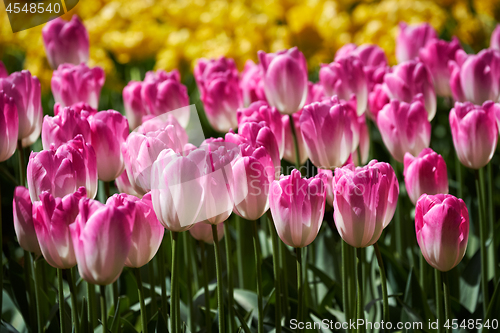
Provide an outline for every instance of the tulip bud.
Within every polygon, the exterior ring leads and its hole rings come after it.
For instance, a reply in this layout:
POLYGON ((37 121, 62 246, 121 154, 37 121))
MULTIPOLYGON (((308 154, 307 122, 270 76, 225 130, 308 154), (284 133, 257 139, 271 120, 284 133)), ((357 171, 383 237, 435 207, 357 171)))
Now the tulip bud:
MULTIPOLYGON (((30 142, 36 140, 40 134, 43 114, 41 103, 41 93, 40 82, 36 76, 32 76, 29 71, 25 70, 19 72, 15 72, 7 77, 0 80, 0 91, 13 99, 16 105, 17 109, 19 123, 18 140, 31 138, 30 142)), ((23 142, 23 147, 29 146, 28 142, 23 142)))
MULTIPOLYGON (((189 231, 192 237, 199 241, 202 241, 208 244, 214 244, 212 229, 212 225, 205 223, 195 223, 189 231)), ((217 224, 217 231, 218 241, 220 241, 224 235, 224 230, 223 223, 217 224)))
POLYGON ((316 237, 321 227, 325 209, 326 185, 325 187, 326 177, 323 173, 309 179, 301 178, 300 171, 293 169, 290 176, 281 176, 280 180, 276 180, 272 183, 269 198, 271 212, 278 235, 284 243, 295 248, 301 248, 310 244, 316 237))
POLYGON ((418 101, 408 104, 397 100, 393 100, 383 108, 379 113, 377 119, 377 124, 381 134, 384 143, 391 154, 398 162, 403 162, 405 153, 409 152, 413 155, 417 155, 425 148, 429 147, 431 132, 431 126, 427 117, 428 115, 422 103, 418 101))
POLYGON ((258 51, 258 55, 263 73, 264 87, 266 97, 270 105, 275 107, 283 114, 292 114, 298 111, 303 107, 307 97, 308 89, 308 79, 307 64, 304 55, 295 47, 290 49, 268 54, 262 51, 258 51))
POLYGON ((368 90, 367 81, 361 60, 356 56, 350 56, 346 57, 342 57, 335 61, 329 64, 323 64, 320 70, 319 75, 320 81, 324 88, 326 95, 331 96, 337 95, 339 99, 347 100, 351 99, 352 94, 356 96, 356 109, 358 116, 363 114, 365 111, 367 106, 368 90))
POLYGON ((99 67, 89 68, 83 63, 79 65, 61 64, 53 73, 51 81, 51 86, 55 101, 59 103, 63 106, 70 106, 75 103, 82 102, 88 103, 92 107, 97 109, 101 90, 105 80, 105 74, 103 69, 99 67))
POLYGON ((431 195, 440 193, 444 194, 448 194, 448 176, 445 162, 441 155, 437 154, 430 148, 425 148, 416 158, 409 153, 406 153, 404 159, 404 173, 406 190, 411 201, 415 204, 420 196, 423 194, 427 194, 431 195))
POLYGON ((419 50, 425 46, 429 40, 438 39, 437 32, 428 23, 412 26, 408 26, 406 23, 402 22, 398 25, 400 30, 396 42, 396 57, 399 63, 415 59, 419 54, 419 50))
POLYGON ((326 100, 320 103, 316 102, 305 107, 300 118, 300 126, 306 147, 307 153, 313 164, 319 168, 328 169, 332 169, 342 166, 346 161, 353 150, 353 133, 351 129, 351 121, 345 106, 339 102, 337 97, 334 97, 330 100, 326 100))
POLYGON ((462 102, 468 101, 475 104, 481 104, 489 100, 496 101, 500 98, 500 52, 490 49, 484 49, 476 55, 468 55, 462 50, 458 50, 455 55, 455 61, 449 61, 450 79, 450 83, 452 94, 455 100, 462 102))
POLYGON ((80 187, 75 193, 69 194, 62 198, 54 198, 50 193, 45 191, 40 194, 40 200, 33 203, 33 220, 34 226, 40 245, 41 251, 46 261, 53 267, 63 269, 68 269, 76 265, 76 260, 70 230, 70 225, 74 223, 79 211, 78 205, 81 199, 86 196, 86 191, 84 187, 80 187))
POLYGON ((500 24, 497 24, 496 28, 494 30, 491 35, 490 44, 490 48, 495 50, 500 51, 500 24))
POLYGON ((249 107, 253 103, 259 101, 264 101, 267 105, 267 100, 265 95, 262 68, 251 60, 247 60, 243 71, 241 74, 240 87, 242 94, 245 107, 249 107))
POLYGON ((428 114, 429 122, 433 119, 436 113, 437 105, 433 82, 430 72, 423 63, 415 61, 409 61, 400 64, 394 67, 392 72, 385 74, 384 79, 385 88, 389 98, 399 100, 403 102, 410 103, 415 100, 420 93, 423 98, 423 103, 428 114))
POLYGON ((15 102, 14 102, 13 98, 9 97, 0 91, 0 162, 8 160, 14 153, 17 146, 19 126, 18 114, 15 102))
POLYGON ((3 78, 5 78, 9 76, 8 72, 5 67, 5 66, 1 60, 0 63, 0 79, 3 78))
POLYGON ((90 128, 88 118, 89 114, 85 111, 77 112, 71 107, 66 107, 61 111, 58 110, 58 114, 53 117, 45 116, 42 127, 42 144, 44 150, 49 150, 52 144, 56 148, 57 148, 68 141, 74 138, 76 135, 81 134, 86 142, 91 142, 90 128))
POLYGON ((453 141, 458 158, 463 165, 473 169, 479 169, 487 165, 493 156, 496 148, 498 137, 498 129, 495 117, 495 109, 499 106, 488 100, 481 106, 473 104, 469 102, 462 103, 456 102, 454 108, 450 111, 449 118, 453 141))
POLYGON ((20 245, 26 251, 35 253, 37 255, 41 253, 39 244, 33 222, 32 204, 29 191, 23 186, 17 186, 14 191, 14 196, 12 205, 13 209, 13 213, 14 227, 17 238, 20 245))
POLYGON ((441 271, 446 272, 458 265, 464 256, 468 242, 469 230, 469 217, 467 208, 463 200, 448 194, 443 194, 431 195, 423 194, 417 202, 415 212, 415 226, 417 241, 424 257, 429 265, 441 271))
POLYGON ((125 111, 126 116, 128 120, 130 126, 130 130, 134 129, 142 124, 142 117, 146 114, 145 107, 142 100, 141 94, 143 82, 135 81, 130 81, 124 88, 122 93, 125 111))
POLYGON ((450 72, 448 68, 448 62, 454 60, 456 51, 461 49, 460 43, 455 36, 450 43, 444 40, 434 39, 428 42, 424 48, 420 49, 419 55, 419 59, 423 62, 430 72, 433 79, 435 90, 437 95, 445 97, 451 96, 450 79, 450 72))
POLYGON ((68 194, 74 193, 81 186, 85 187, 89 198, 94 198, 97 191, 97 171, 95 151, 90 144, 86 143, 81 135, 77 135, 74 139, 69 141, 58 148, 52 147, 48 150, 44 150, 40 152, 32 152, 30 155, 27 170, 27 177, 30 196, 33 202, 38 201, 40 195, 43 191, 47 191, 55 197, 63 197, 68 194))
POLYGON ((123 206, 106 205, 90 199, 82 199, 79 204, 79 213, 74 223, 70 226, 70 230, 79 272, 80 276, 87 282, 99 285, 107 285, 112 283, 117 280, 122 271, 131 246, 131 238, 132 226, 135 216, 135 203, 131 202, 125 202, 123 206))
POLYGON ((103 181, 107 182, 116 179, 123 171, 125 167, 123 155, 121 149, 122 145, 127 139, 129 132, 129 126, 126 118, 119 112, 112 110, 98 112, 89 118, 92 145, 96 153, 97 161, 98 178, 103 181))
POLYGON ((77 15, 73 15, 70 21, 65 21, 59 17, 52 20, 47 23, 42 30, 42 35, 46 53, 50 65, 53 69, 57 69, 59 65, 66 63, 77 65, 88 62, 89 56, 89 38, 87 30, 77 15))
MULTIPOLYGON (((295 165, 296 161, 296 152, 295 145, 290 123, 289 115, 283 115, 282 120, 284 131, 284 150, 283 159, 295 165)), ((307 151, 305 146, 304 139, 300 127, 300 118, 302 114, 303 110, 300 110, 292 115, 294 122, 295 132, 298 148, 299 154, 299 158, 301 165, 305 163, 308 158, 307 151)))
POLYGON ((199 59, 194 70, 194 75, 197 82, 200 93, 200 98, 204 106, 206 115, 212 127, 217 131, 223 133, 229 130, 237 127, 236 111, 243 106, 243 100, 241 91, 239 87, 239 78, 237 69, 233 59, 222 57, 216 60, 199 59))

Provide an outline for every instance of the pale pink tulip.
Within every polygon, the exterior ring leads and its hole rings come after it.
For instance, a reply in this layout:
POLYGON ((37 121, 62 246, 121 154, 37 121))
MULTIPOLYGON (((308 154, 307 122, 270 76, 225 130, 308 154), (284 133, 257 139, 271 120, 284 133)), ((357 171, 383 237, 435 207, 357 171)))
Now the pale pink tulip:
POLYGON ((419 54, 419 50, 425 46, 429 41, 438 38, 437 33, 427 22, 419 25, 415 25, 409 26, 402 21, 399 25, 399 33, 396 42, 396 57, 399 63, 415 59, 419 54))
POLYGON ((37 255, 41 253, 39 244, 33 222, 32 203, 28 189, 23 186, 17 186, 14 191, 12 207, 13 209, 13 215, 14 227, 18 242, 23 249, 29 252, 33 252, 37 255))

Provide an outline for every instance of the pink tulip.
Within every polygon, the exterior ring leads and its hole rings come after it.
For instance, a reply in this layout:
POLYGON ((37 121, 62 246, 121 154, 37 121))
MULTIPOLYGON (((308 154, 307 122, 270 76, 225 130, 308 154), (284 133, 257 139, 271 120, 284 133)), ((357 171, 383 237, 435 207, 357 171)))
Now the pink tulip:
POLYGON ((454 60, 456 52, 461 49, 460 43, 456 37, 454 37, 451 42, 438 39, 434 39, 428 42, 425 47, 421 48, 419 54, 419 59, 423 62, 430 72, 433 79, 435 90, 437 95, 446 97, 451 96, 450 79, 450 72, 448 68, 448 62, 454 60))
MULTIPOLYGON (((26 70, 19 72, 15 72, 5 78, 0 79, 0 90, 13 99, 16 105, 17 109, 19 124, 18 139, 26 139, 29 137, 39 137, 41 128, 43 113, 41 102, 41 93, 40 82, 36 76, 32 76, 30 72, 26 70)), ((23 142, 23 147, 28 146, 27 142, 23 142)))
POLYGON ((71 107, 65 107, 62 111, 58 111, 57 115, 53 117, 45 116, 42 127, 42 141, 43 149, 48 150, 53 144, 55 148, 57 148, 68 141, 74 138, 76 135, 81 134, 86 142, 91 142, 90 126, 88 120, 89 114, 85 111, 77 112, 71 107))
POLYGON ((135 219, 132 220, 131 227, 131 244, 127 259, 125 261, 125 266, 130 267, 141 267, 147 264, 154 256, 157 252, 164 236, 164 228, 159 222, 154 212, 150 193, 148 193, 141 199, 134 196, 122 193, 114 195, 107 200, 106 205, 118 207, 123 207, 127 202, 131 202, 135 204, 135 219))
POLYGON ((368 110, 367 115, 376 123, 378 114, 383 107, 390 102, 390 99, 384 84, 378 83, 374 85, 373 90, 369 92, 368 101, 368 110))
POLYGON ((14 102, 13 98, 9 97, 1 92, 0 93, 0 162, 6 161, 8 159, 13 155, 15 151, 17 146, 19 126, 18 114, 15 102, 14 102))
POLYGON ((41 253, 39 244, 33 222, 32 203, 28 189, 23 186, 17 186, 14 191, 14 196, 12 205, 13 209, 13 215, 14 227, 18 242, 23 249, 29 252, 33 252, 37 255, 41 253))
POLYGON ((88 103, 92 107, 97 109, 101 90, 105 80, 105 74, 103 69, 99 67, 89 68, 84 63, 78 65, 64 64, 60 65, 53 73, 51 81, 51 86, 55 101, 59 103, 63 106, 70 106, 75 103, 82 102, 88 103))
POLYGON ((359 150, 359 154, 361 158, 361 161, 358 160, 358 152, 356 151, 352 153, 353 163, 359 166, 366 164, 368 161, 370 145, 370 137, 367 125, 365 115, 356 118, 359 134, 359 143, 357 146, 357 150, 359 150))
POLYGON ((267 105, 267 100, 265 95, 262 68, 251 60, 247 60, 243 72, 241 73, 240 88, 241 89, 244 103, 244 106, 247 107, 251 104, 258 101, 265 101, 267 105))
POLYGON ((189 139, 185 129, 180 125, 176 118, 171 115, 167 113, 159 116, 154 116, 150 115, 143 117, 143 123, 134 131, 145 135, 150 132, 155 132, 159 130, 165 130, 169 126, 173 126, 175 134, 179 139, 182 145, 183 144, 187 143, 189 139))
POLYGON ((124 88, 122 92, 125 112, 127 118, 131 129, 131 131, 142 124, 142 117, 147 114, 142 99, 141 94, 143 82, 135 81, 130 81, 124 88))
POLYGON ((402 22, 398 25, 400 30, 396 42, 396 57, 399 63, 415 59, 419 54, 419 50, 424 47, 431 40, 438 38, 437 33, 428 23, 412 26, 408 26, 406 23, 402 22))
POLYGON ((301 248, 310 244, 316 237, 321 227, 325 208, 326 186, 325 187, 326 177, 323 173, 308 179, 302 178, 299 170, 293 169, 290 176, 281 176, 280 180, 276 180, 272 183, 269 198, 271 212, 278 235, 285 244, 295 248, 301 248))
POLYGON ((450 79, 450 83, 452 94, 455 100, 461 102, 468 101, 475 104, 481 104, 488 100, 497 101, 500 96, 500 52, 492 49, 484 49, 476 55, 468 55, 462 50, 458 50, 455 55, 455 61, 449 61, 449 69, 451 73, 450 79))
POLYGON ((197 82, 200 93, 200 97, 204 106, 206 115, 212 127, 217 131, 223 133, 228 131, 229 129, 237 127, 236 110, 243 106, 243 99, 241 91, 239 87, 239 78, 237 69, 233 59, 222 57, 221 58, 208 60, 206 59, 199 59, 194 70, 194 75, 197 82))
POLYGON ((384 83, 387 94, 390 99, 396 99, 406 103, 410 103, 416 99, 419 94, 421 94, 423 98, 423 102, 428 114, 429 122, 433 119, 436 113, 437 105, 433 82, 430 72, 423 63, 415 61, 409 61, 400 64, 394 67, 392 73, 387 73, 384 77, 384 83))
POLYGON ((33 203, 33 221, 37 237, 39 241, 42 254, 46 261, 53 267, 63 269, 69 269, 77 264, 70 231, 70 225, 74 223, 79 211, 79 203, 82 198, 86 196, 86 191, 84 187, 80 187, 75 193, 69 194, 62 198, 54 198, 50 193, 45 191, 41 193, 40 200, 33 203))
POLYGON ((467 247, 469 232, 469 217, 467 208, 463 200, 448 194, 427 195, 423 194, 417 202, 415 212, 415 226, 417 241, 424 257, 431 266, 441 271, 446 272, 458 265, 464 256, 467 247))
POLYGON ((324 180, 326 191, 326 203, 331 207, 333 207, 334 196, 332 183, 333 181, 333 171, 328 169, 322 169, 318 168, 318 174, 323 174, 324 176, 324 180))
POLYGON ((136 192, 134 188, 131 184, 129 180, 129 177, 127 173, 126 168, 119 177, 115 179, 115 184, 117 188, 119 193, 124 193, 135 196, 139 198, 143 196, 136 192))
POLYGON ((171 113, 184 128, 188 125, 190 115, 189 102, 189 98, 187 92, 187 88, 180 81, 180 75, 178 70, 174 70, 169 73, 159 69, 157 72, 147 72, 142 86, 141 93, 142 104, 146 113, 157 116, 166 113, 171 113))
POLYGON ((79 274, 85 281, 99 285, 107 285, 112 283, 117 280, 122 271, 131 246, 131 239, 132 225, 135 218, 135 203, 129 201, 124 203, 122 206, 106 205, 90 199, 82 199, 79 204, 79 213, 74 223, 70 225, 70 230, 77 262, 79 274))
POLYGON ((27 172, 28 186, 32 202, 38 201, 40 195, 43 191, 47 191, 55 197, 63 197, 76 191, 82 186, 86 188, 88 198, 94 198, 97 191, 97 171, 95 151, 90 144, 86 143, 81 135, 77 135, 73 140, 71 140, 57 148, 52 147, 48 150, 44 150, 40 152, 32 152, 29 158, 27 172))
POLYGON ((443 194, 448 194, 448 177, 446 164, 442 156, 436 153, 430 148, 426 148, 416 157, 406 152, 404 159, 404 174, 406 189, 411 201, 415 204, 420 196, 425 193, 430 195, 442 193, 443 194))
POLYGON ((337 60, 329 64, 322 64, 319 74, 320 81, 324 88, 326 95, 331 96, 337 95, 339 99, 350 100, 352 95, 356 95, 357 114, 362 115, 365 111, 367 106, 368 90, 368 86, 363 64, 359 57, 355 56, 348 56, 346 57, 341 57, 337 60))
POLYGON ((169 125, 165 128, 152 132, 145 133, 133 132, 127 137, 126 141, 122 146, 122 152, 124 157, 125 167, 129 177, 129 181, 137 193, 143 195, 151 190, 151 166, 157 158, 161 151, 171 148, 176 152, 181 152, 184 146, 187 142, 182 141, 184 138, 178 136, 174 125, 169 125))
POLYGON ((449 118, 453 141, 458 158, 463 165, 473 169, 479 169, 487 165, 493 156, 496 148, 498 137, 498 128, 495 117, 495 109, 500 107, 489 100, 481 106, 473 104, 469 102, 462 103, 456 102, 454 108, 450 111, 449 118))
MULTIPOLYGON (((69 107, 74 110, 77 114, 81 114, 89 116, 97 113, 97 110, 89 105, 89 104, 83 102, 79 102, 70 106, 69 107)), ((65 107, 58 103, 55 103, 54 108, 54 116, 57 116, 62 113, 66 107, 65 107)))
POLYGON ((319 168, 328 169, 332 169, 342 166, 346 161, 353 150, 353 133, 351 129, 351 121, 346 107, 340 103, 337 97, 333 97, 331 100, 327 100, 310 104, 305 107, 300 118, 300 126, 306 147, 307 153, 313 164, 319 168))
MULTIPOLYGON (((195 223, 189 231, 192 237, 199 241, 202 241, 208 244, 214 244, 212 229, 212 225, 205 223, 195 223)), ((224 235, 224 230, 223 223, 217 224, 217 231, 218 241, 220 241, 224 235)))
MULTIPOLYGON (((282 120, 284 131, 284 142, 285 140, 283 159, 295 165, 296 161, 296 155, 295 146, 290 124, 290 120, 288 115, 283 115, 282 120)), ((294 124, 296 137, 299 148, 299 158, 301 166, 307 161, 308 157, 307 152, 302 134, 300 127, 300 118, 302 114, 303 110, 301 110, 293 114, 294 124)))
POLYGON ((129 132, 129 127, 127 119, 119 112, 112 110, 101 111, 89 117, 90 130, 91 134, 91 141, 97 157, 97 162, 98 178, 103 181, 108 182, 117 178, 123 171, 125 167, 123 155, 121 149, 122 145, 127 139, 129 132))
POLYGON ((279 153, 279 160, 283 157, 285 144, 284 139, 284 131, 283 124, 281 118, 281 114, 274 107, 270 107, 266 102, 262 101, 258 101, 253 103, 247 108, 242 108, 237 111, 238 126, 239 124, 240 128, 244 123, 252 122, 256 122, 258 123, 263 121, 271 130, 275 137, 276 141, 278 145, 279 153))
POLYGON ((9 76, 7 69, 6 70, 5 66, 1 60, 0 63, 0 79, 3 78, 5 78, 9 76))
POLYGON ((491 35, 490 44, 490 48, 495 50, 500 51, 500 24, 497 24, 496 28, 494 30, 491 35))
POLYGON ((73 15, 70 21, 65 21, 59 17, 47 23, 42 30, 42 35, 46 53, 50 65, 54 70, 60 65, 66 63, 76 65, 87 62, 89 58, 89 38, 87 30, 77 15, 73 15))
POLYGON ((356 248, 367 247, 377 242, 386 224, 390 221, 387 211, 389 206, 388 199, 391 183, 388 178, 379 167, 376 162, 363 167, 356 167, 349 165, 335 170, 335 176, 333 181, 334 193, 334 220, 338 231, 345 242, 356 248))
POLYGON ((262 51, 258 51, 258 55, 263 73, 264 88, 266 97, 270 105, 275 107, 283 114, 292 114, 300 110, 304 105, 307 97, 308 89, 308 79, 307 64, 304 55, 295 47, 290 49, 268 54, 262 51))
POLYGON ((420 101, 416 101, 410 104, 396 100, 393 100, 383 108, 379 113, 377 119, 377 124, 381 134, 384 143, 391 154, 396 160, 402 163, 404 160, 404 155, 408 152, 415 156, 419 154, 423 149, 429 147, 431 132, 431 127, 426 110, 420 101))

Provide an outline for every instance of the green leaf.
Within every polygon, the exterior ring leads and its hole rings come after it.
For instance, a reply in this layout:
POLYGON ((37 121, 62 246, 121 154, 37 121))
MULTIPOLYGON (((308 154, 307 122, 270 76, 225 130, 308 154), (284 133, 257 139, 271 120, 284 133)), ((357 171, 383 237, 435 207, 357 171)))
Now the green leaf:
POLYGON ((500 309, 500 280, 499 280, 496 285, 495 290, 491 298, 487 311, 485 318, 485 321, 489 319, 490 321, 494 319, 498 319, 498 309, 500 309))
POLYGON ((463 271, 459 281, 460 291, 460 304, 465 308, 471 313, 475 312, 477 307, 479 294, 480 294, 481 266, 480 250, 478 250, 471 259, 466 266, 463 271))
POLYGON ((407 305, 403 308, 401 321, 405 322, 409 321, 413 322, 418 321, 422 319, 433 319, 433 315, 428 306, 425 294, 422 290, 420 286, 419 282, 414 272, 413 268, 411 268, 409 273, 404 295, 404 304, 407 305), (414 318, 416 314, 419 318, 414 318))

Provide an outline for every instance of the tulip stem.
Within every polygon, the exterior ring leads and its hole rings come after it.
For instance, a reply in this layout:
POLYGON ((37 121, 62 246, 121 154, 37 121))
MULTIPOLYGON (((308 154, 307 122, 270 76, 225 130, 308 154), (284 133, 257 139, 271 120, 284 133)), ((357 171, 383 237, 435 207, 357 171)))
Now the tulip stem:
POLYGON ((36 309, 35 302, 36 302, 34 294, 34 288, 33 283, 34 281, 32 277, 34 276, 33 267, 31 263, 31 253, 25 250, 24 251, 24 275, 26 288, 28 296, 29 306, 29 317, 30 323, 32 327, 36 324, 34 322, 36 319, 36 309))
POLYGON ((493 195, 493 186, 494 180, 492 176, 492 163, 488 163, 487 168, 488 180, 487 184, 488 194, 488 206, 489 224, 490 234, 492 238, 491 246, 492 248, 492 256, 491 261, 493 264, 494 282, 495 286, 499 278, 497 252, 497 243, 495 235, 496 234, 495 229, 494 218, 493 195))
MULTIPOLYGON (((186 272, 187 276, 194 276, 192 272, 192 266, 190 248, 190 235, 187 233, 183 233, 183 245, 184 259, 186 267, 186 272)), ((188 321, 190 330, 195 331, 194 324, 194 313, 192 295, 192 283, 188 283, 186 287, 187 291, 187 300, 189 312, 188 313, 188 321)))
POLYGON ((31 258, 31 262, 34 281, 35 296, 36 302, 37 322, 38 332, 43 332, 43 321, 42 314, 41 297, 39 287, 40 289, 39 282, 39 273, 40 269, 39 265, 35 263, 35 254, 33 254, 31 258))
POLYGON ((487 255, 486 248, 486 225, 485 216, 483 191, 482 190, 484 182, 484 173, 482 168, 475 171, 476 179, 476 189, 478 198, 479 222, 480 243, 481 259, 481 278, 483 301, 483 313, 487 313, 488 303, 489 305, 488 282, 487 255))
POLYGON ((88 310, 88 316, 89 322, 91 325, 93 331, 96 326, 97 326, 97 319, 95 293, 95 286, 87 281, 87 296, 88 300, 87 304, 88 310))
POLYGON ((388 297, 387 282, 385 269, 378 243, 374 243, 374 248, 378 263, 379 267, 381 285, 383 301, 383 316, 384 320, 386 323, 390 322, 389 307, 388 301, 388 297))
POLYGON ((156 289, 155 273, 154 266, 154 262, 152 259, 148 264, 148 276, 149 280, 150 288, 149 292, 151 301, 151 313, 153 317, 156 312, 157 312, 156 289))
POLYGON ((285 318, 289 318, 289 312, 288 289, 288 284, 287 271, 286 254, 288 250, 286 246, 283 242, 279 242, 279 249, 280 267, 281 271, 280 273, 282 280, 282 289, 281 287, 283 294, 283 306, 284 314, 285 318))
POLYGON ((171 231, 172 249, 172 259, 171 282, 170 310, 170 316, 172 325, 170 330, 175 333, 179 331, 180 325, 180 316, 179 301, 178 292, 179 292, 177 283, 178 283, 177 261, 178 243, 178 232, 171 231))
POLYGON ((25 186, 25 166, 24 149, 22 146, 22 140, 18 140, 17 148, 18 152, 19 172, 20 182, 19 182, 21 186, 25 186))
MULTIPOLYGON (((444 298, 444 302, 446 318, 446 321, 448 324, 451 323, 452 317, 451 310, 450 295, 449 286, 448 273, 446 272, 441 272, 443 284, 444 298)), ((448 328, 448 332, 451 332, 450 328, 449 330, 448 328)))
MULTIPOLYGON (((301 248, 295 248, 296 257, 297 271, 297 292, 298 296, 297 311, 297 319, 298 323, 303 322, 302 317, 303 296, 304 292, 303 287, 302 265, 302 255, 301 248)), ((303 331, 299 329, 298 332, 299 332, 303 331)))
POLYGON ((300 171, 301 161, 300 157, 299 150, 297 135, 293 118, 293 116, 291 113, 289 116, 289 122, 291 127, 291 131, 293 139, 294 148, 295 152, 295 158, 296 160, 295 165, 298 171, 299 170, 300 171))
POLYGON ((140 304, 141 316, 142 332, 146 333, 147 329, 147 316, 144 298, 144 291, 141 276, 140 269, 138 268, 133 268, 134 271, 137 284, 139 299, 140 304))
MULTIPOLYGON (((357 266, 357 319, 359 320, 360 319, 364 320, 364 297, 363 285, 362 262, 362 253, 363 249, 361 248, 356 248, 357 266)), ((364 332, 364 327, 362 324, 357 332, 364 332)))
POLYGON ((229 328, 228 332, 233 332, 233 329, 236 325, 234 317, 234 309, 233 305, 234 301, 233 280, 233 271, 232 256, 231 237, 231 233, 229 227, 229 221, 225 221, 223 224, 225 239, 226 254, 227 272, 227 276, 228 284, 227 284, 229 316, 229 328))
POLYGON ((106 292, 106 286, 101 285, 99 286, 100 290, 100 299, 101 311, 101 315, 102 327, 103 327, 102 331, 104 332, 108 332, 107 325, 107 308, 105 290, 106 292))
MULTIPOLYGON (((238 284, 239 288, 244 289, 244 275, 245 277, 244 270, 243 247, 243 245, 241 241, 240 241, 236 243, 237 266, 238 272, 238 284)), ((237 232, 238 240, 242 240, 245 236, 241 219, 237 214, 232 214, 235 218, 235 223, 237 232)))
POLYGON ((438 332, 441 333, 444 331, 444 322, 443 307, 443 303, 441 295, 442 291, 442 286, 441 273, 439 270, 435 269, 434 268, 435 282, 436 306, 436 309, 438 321, 438 332))
POLYGON ((165 319, 168 317, 167 306, 166 283, 166 279, 164 274, 165 270, 164 269, 164 265, 166 265, 165 261, 164 252, 165 244, 164 246, 165 241, 163 240, 158 251, 157 260, 156 265, 157 263, 157 272, 159 277, 161 289, 161 306, 163 314, 165 319))
POLYGON ((281 296, 280 276, 279 257, 278 238, 276 230, 270 213, 268 213, 268 224, 272 243, 273 255, 273 267, 275 290, 275 325, 276 333, 281 333, 281 296))
POLYGON ((68 283, 69 285, 71 297, 71 303, 72 309, 71 309, 73 321, 73 324, 75 328, 75 333, 79 333, 80 331, 80 327, 78 315, 77 302, 77 296, 75 282, 74 271, 75 267, 72 268, 67 270, 66 269, 68 283))
POLYGON ((60 325, 60 329, 61 333, 65 333, 65 329, 64 310, 64 303, 65 303, 64 299, 63 278, 62 273, 63 275, 62 269, 58 268, 57 269, 58 290, 58 301, 59 309, 60 325))
POLYGON ((206 332, 211 333, 212 325, 210 310, 210 294, 208 284, 209 286, 208 268, 207 268, 205 244, 203 241, 199 241, 200 246, 201 250, 201 260, 203 273, 204 291, 205 310, 206 332))
POLYGON ((225 332, 225 318, 223 298, 223 288, 221 258, 220 248, 218 239, 217 226, 215 225, 211 225, 212 229, 212 234, 214 243, 215 251, 216 270, 217 282, 217 293, 219 321, 219 332, 221 333, 225 332))
POLYGON ((348 289, 348 271, 347 267, 348 261, 348 247, 347 249, 348 245, 345 241, 341 240, 342 245, 341 249, 342 255, 342 288, 343 304, 345 319, 348 322, 351 318, 349 302, 348 289))
POLYGON ((262 276, 261 267, 262 263, 261 250, 260 240, 259 239, 257 225, 257 221, 253 221, 253 238, 255 259, 257 283, 257 289, 258 311, 258 333, 263 333, 263 300, 262 293, 263 295, 262 286, 262 276))

